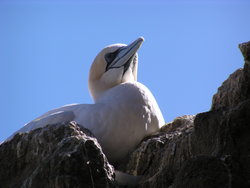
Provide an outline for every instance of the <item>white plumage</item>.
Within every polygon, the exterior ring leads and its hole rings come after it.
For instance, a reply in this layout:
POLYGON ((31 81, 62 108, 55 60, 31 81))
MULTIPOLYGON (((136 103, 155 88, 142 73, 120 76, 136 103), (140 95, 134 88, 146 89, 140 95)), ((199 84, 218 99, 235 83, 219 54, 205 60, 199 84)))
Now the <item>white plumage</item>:
MULTIPOLYGON (((67 105, 57 109, 52 110, 32 121, 16 132, 25 132, 48 125, 68 121, 75 121, 79 124, 89 129, 97 138, 104 152, 112 164, 118 162, 122 159, 138 145, 142 138, 157 131, 164 123, 163 117, 155 99, 149 90, 143 85, 137 81, 137 63, 138 65, 137 51, 143 42, 143 38, 139 38, 128 46, 121 44, 115 44, 104 48, 96 57, 91 67, 89 77, 89 86, 90 92, 95 102, 94 104, 79 104, 67 105)), ((14 136, 11 136, 8 140, 14 136)))

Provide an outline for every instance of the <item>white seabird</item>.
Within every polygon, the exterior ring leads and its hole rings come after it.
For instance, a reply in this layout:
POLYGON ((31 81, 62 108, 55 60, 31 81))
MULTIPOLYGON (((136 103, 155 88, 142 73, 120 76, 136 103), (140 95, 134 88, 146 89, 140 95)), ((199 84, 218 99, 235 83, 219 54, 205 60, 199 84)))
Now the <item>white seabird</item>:
POLYGON ((140 47, 144 39, 141 37, 129 45, 119 44, 115 44, 105 47, 96 57, 91 67, 89 75, 89 87, 90 93, 94 100, 95 104, 81 104, 67 105, 50 111, 30 122, 6 140, 10 140, 17 132, 25 132, 48 125, 68 121, 74 121, 88 129, 95 135, 108 159, 113 164, 120 161, 130 153, 139 143, 144 137, 157 131, 164 123, 164 119, 156 101, 149 89, 137 81, 137 74, 138 58, 137 51, 140 47))

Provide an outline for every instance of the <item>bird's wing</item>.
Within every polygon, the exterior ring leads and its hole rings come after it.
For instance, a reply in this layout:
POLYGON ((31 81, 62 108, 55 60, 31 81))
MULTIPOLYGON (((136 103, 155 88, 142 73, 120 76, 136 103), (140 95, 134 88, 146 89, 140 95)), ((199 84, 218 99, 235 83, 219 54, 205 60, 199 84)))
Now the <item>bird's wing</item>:
POLYGON ((65 108, 66 107, 63 107, 56 109, 48 112, 32 121, 28 123, 20 129, 14 133, 9 137, 5 140, 7 141, 13 138, 13 136, 17 133, 21 133, 28 132, 35 129, 51 124, 55 124, 65 122, 73 121, 75 117, 74 111, 72 111, 69 107, 65 108))
POLYGON ((73 111, 58 111, 53 113, 52 113, 44 117, 40 118, 38 118, 32 121, 26 125, 21 129, 25 130, 21 132, 24 132, 29 131, 38 128, 43 127, 50 124, 55 124, 65 122, 73 121, 75 117, 75 115, 73 111))
POLYGON ((50 124, 55 124, 72 121, 76 121, 79 124, 89 129, 94 132, 95 132, 98 127, 98 121, 100 121, 100 117, 105 111, 102 106, 104 105, 88 104, 70 104, 72 105, 68 105, 55 109, 49 111, 39 117, 28 123, 23 127, 14 133, 4 141, 7 141, 11 139, 12 139, 15 134, 18 133, 28 132, 35 129, 43 127, 50 124))

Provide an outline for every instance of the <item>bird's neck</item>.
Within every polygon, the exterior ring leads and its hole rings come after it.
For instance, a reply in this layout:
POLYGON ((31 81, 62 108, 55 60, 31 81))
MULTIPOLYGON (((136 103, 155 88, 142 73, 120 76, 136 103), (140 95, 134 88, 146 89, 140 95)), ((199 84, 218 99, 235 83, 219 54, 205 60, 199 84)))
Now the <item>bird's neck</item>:
POLYGON ((134 90, 137 90, 137 87, 134 87, 134 89, 131 89, 131 85, 132 85, 136 86, 138 82, 134 81, 130 82, 125 82, 115 86, 108 89, 104 90, 101 92, 96 93, 95 97, 93 97, 95 103, 106 103, 108 101, 117 99, 124 95, 128 96, 133 95, 134 90))

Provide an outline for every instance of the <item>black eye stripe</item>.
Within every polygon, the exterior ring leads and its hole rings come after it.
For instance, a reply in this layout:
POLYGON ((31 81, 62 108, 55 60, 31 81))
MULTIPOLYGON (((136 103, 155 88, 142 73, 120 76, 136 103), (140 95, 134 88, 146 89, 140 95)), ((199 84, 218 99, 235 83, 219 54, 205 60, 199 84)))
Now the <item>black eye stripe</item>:
POLYGON ((115 58, 117 55, 119 51, 120 50, 116 50, 115 52, 107 53, 105 56, 105 60, 108 62, 106 63, 111 63, 115 58))
POLYGON ((106 53, 105 59, 109 62, 114 60, 115 56, 115 54, 113 53, 108 53, 107 55, 106 53))
POLYGON ((109 53, 108 53, 104 56, 107 63, 106 70, 107 72, 108 68, 113 61, 116 57, 120 50, 121 49, 117 49, 116 51, 109 53))

